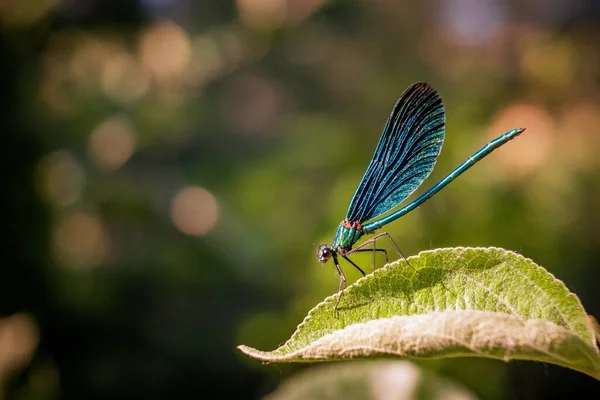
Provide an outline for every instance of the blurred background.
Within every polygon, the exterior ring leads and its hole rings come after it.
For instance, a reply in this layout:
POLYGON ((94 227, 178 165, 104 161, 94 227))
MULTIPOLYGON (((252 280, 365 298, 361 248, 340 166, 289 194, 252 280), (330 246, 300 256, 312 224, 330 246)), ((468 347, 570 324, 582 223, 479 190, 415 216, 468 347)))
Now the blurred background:
MULTIPOLYGON (((528 128, 522 136, 502 147, 414 212, 386 227, 407 255, 445 246, 499 246, 522 253, 547 268, 579 296, 589 313, 600 316, 600 203, 600 5, 588 0, 517 1, 483 0, 367 1, 281 0, 194 1, 188 0, 0 0, 0 114, 4 237, 2 251, 0 342, 0 390, 6 399, 183 398, 208 394, 250 399, 262 398, 306 365, 263 365, 240 354, 235 347, 241 343, 269 351, 286 340, 311 307, 338 289, 333 265, 320 266, 315 257, 316 244, 330 242, 373 152, 388 114, 400 94, 414 81, 427 81, 441 93, 447 110, 447 138, 435 170, 420 193, 493 138, 517 126, 528 128)), ((422 363, 423 367, 461 383, 482 399, 546 398, 600 385, 581 373, 542 363, 460 359, 422 363)), ((351 268, 345 268, 351 282, 358 277, 351 268)))

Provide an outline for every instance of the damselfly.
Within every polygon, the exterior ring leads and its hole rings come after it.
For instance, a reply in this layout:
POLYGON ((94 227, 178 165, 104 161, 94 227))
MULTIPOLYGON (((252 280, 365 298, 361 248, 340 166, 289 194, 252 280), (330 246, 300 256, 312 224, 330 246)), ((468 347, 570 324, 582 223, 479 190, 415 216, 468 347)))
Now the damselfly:
POLYGON ((386 263, 388 261, 387 250, 376 247, 376 240, 384 236, 388 238, 400 256, 405 258, 398 246, 387 232, 382 232, 353 248, 356 243, 363 235, 372 234, 378 229, 415 209, 429 199, 458 176, 496 149, 523 132, 524 128, 510 130, 487 144, 430 189, 409 204, 386 216, 381 216, 394 209, 415 191, 431 173, 441 150, 444 141, 445 113, 441 97, 432 87, 425 83, 420 82, 412 85, 404 92, 395 105, 388 119, 369 165, 351 201, 344 220, 340 224, 335 234, 332 245, 319 245, 317 252, 317 259, 322 265, 332 258, 340 280, 338 291, 339 295, 335 306, 336 310, 346 285, 346 278, 340 266, 338 257, 342 257, 364 275, 366 274, 358 265, 347 257, 353 253, 369 251, 385 253, 386 263))

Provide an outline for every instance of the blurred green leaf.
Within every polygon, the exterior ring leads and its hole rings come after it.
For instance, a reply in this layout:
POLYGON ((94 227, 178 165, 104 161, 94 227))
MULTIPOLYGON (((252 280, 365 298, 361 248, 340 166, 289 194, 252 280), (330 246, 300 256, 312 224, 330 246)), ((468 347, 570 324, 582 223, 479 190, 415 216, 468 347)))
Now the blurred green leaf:
POLYGON ((514 359, 534 360, 552 363, 580 371, 600 379, 600 358, 593 330, 586 313, 578 298, 542 267, 516 253, 497 248, 452 248, 426 251, 409 258, 410 266, 404 260, 392 263, 359 280, 344 292, 336 315, 334 310, 337 294, 329 297, 311 311, 289 341, 272 352, 265 352, 239 345, 240 350, 250 356, 269 362, 323 361, 364 357, 391 356, 428 358, 473 356, 507 360, 514 359))
POLYGON ((301 372, 284 381, 275 391, 265 397, 265 400, 292 399, 313 399, 317 400, 334 399, 409 399, 418 398, 423 400, 430 399, 441 399, 472 400, 477 398, 473 393, 457 383, 433 373, 421 369, 412 363, 404 361, 370 361, 372 362, 348 363, 315 367, 301 372))

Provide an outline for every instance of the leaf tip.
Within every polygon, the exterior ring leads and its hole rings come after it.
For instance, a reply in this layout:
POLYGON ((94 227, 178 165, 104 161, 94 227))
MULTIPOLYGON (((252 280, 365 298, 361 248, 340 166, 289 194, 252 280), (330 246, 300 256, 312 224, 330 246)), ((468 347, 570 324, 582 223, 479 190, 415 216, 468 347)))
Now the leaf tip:
POLYGON ((268 361, 270 357, 268 352, 261 351, 246 345, 238 345, 237 348, 240 351, 244 354, 252 358, 258 359, 264 361, 268 361))
POLYGON ((243 353, 248 355, 254 351, 256 351, 256 349, 254 349, 251 347, 244 345, 239 345, 238 344, 237 349, 243 353))

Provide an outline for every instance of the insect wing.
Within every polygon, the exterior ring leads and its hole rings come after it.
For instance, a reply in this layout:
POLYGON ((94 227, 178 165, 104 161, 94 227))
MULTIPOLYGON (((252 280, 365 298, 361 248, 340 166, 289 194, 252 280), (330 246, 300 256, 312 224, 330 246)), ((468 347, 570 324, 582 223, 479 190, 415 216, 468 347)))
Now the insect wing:
POLYGON ((370 220, 393 209, 413 193, 431 173, 442 148, 444 138, 445 112, 441 97, 432 87, 425 83, 420 82, 412 85, 404 92, 395 105, 387 121, 372 159, 352 199, 346 215, 347 220, 363 222, 370 220))

